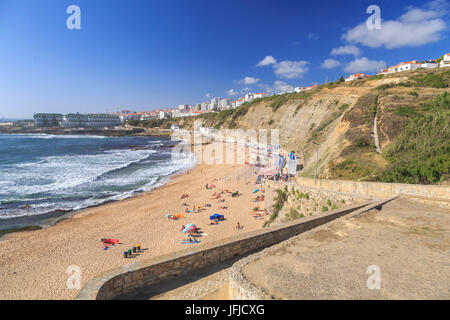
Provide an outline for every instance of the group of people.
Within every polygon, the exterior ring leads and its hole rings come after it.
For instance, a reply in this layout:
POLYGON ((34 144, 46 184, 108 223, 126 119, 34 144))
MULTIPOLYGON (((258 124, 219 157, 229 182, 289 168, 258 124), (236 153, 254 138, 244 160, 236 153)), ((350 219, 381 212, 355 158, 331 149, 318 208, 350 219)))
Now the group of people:
POLYGON ((255 198, 252 200, 255 202, 264 201, 265 197, 264 198, 264 194, 261 194, 259 195, 255 198))

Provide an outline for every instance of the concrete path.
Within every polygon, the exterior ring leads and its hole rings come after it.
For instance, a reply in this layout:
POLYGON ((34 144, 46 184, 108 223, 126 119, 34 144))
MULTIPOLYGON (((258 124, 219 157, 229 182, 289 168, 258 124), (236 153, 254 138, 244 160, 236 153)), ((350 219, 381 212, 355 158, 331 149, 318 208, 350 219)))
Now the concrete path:
POLYGON ((203 299, 210 300, 225 300, 229 299, 229 291, 228 287, 229 277, 229 268, 240 258, 236 258, 216 265, 212 267, 202 269, 190 274, 156 284, 139 290, 129 295, 121 297, 119 299, 142 300, 199 300, 203 299))
POLYGON ((361 215, 349 218, 345 217, 330 224, 322 226, 284 242, 264 252, 255 260, 243 267, 242 273, 249 282, 276 298, 297 300, 308 299, 450 299, 450 210, 424 205, 406 198, 399 198, 386 204, 379 210, 375 209, 361 215), (377 290, 375 279, 379 274, 380 288, 377 290))
POLYGON ((379 143, 378 133, 377 126, 377 114, 376 114, 374 119, 373 132, 374 138, 374 142, 376 149, 377 153, 381 154, 381 149, 379 143))

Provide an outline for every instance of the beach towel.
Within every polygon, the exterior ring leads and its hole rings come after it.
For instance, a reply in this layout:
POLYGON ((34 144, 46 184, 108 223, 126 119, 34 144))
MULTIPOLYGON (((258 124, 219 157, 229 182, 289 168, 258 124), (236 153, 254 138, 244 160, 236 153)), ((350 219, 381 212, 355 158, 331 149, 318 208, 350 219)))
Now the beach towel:
POLYGON ((260 189, 255 189, 253 192, 253 194, 258 192, 259 190, 260 189))
POLYGON ((105 244, 110 245, 117 245, 119 244, 119 240, 117 239, 103 239, 103 241, 101 241, 105 244))

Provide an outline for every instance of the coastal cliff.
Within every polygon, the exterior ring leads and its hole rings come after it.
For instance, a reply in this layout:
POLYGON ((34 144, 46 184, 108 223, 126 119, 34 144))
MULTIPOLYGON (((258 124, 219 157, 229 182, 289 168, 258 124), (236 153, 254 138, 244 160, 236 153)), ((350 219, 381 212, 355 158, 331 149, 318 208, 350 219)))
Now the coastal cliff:
POLYGON ((300 176, 314 177, 317 152, 318 152, 319 178, 428 184, 448 181, 450 162, 449 156, 450 152, 450 96, 449 92, 450 70, 435 69, 399 73, 348 82, 327 83, 307 92, 278 95, 252 101, 244 104, 238 108, 181 119, 170 119, 171 123, 176 123, 185 129, 192 129, 194 120, 202 120, 204 126, 220 129, 279 129, 280 145, 287 151, 294 151, 300 158, 305 167, 300 176))

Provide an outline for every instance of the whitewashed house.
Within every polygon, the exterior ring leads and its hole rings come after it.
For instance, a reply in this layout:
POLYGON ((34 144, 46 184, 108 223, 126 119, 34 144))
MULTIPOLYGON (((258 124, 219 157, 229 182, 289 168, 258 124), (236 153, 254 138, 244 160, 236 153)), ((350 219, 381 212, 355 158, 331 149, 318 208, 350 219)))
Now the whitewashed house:
POLYGON ((422 62, 421 67, 421 68, 430 69, 438 68, 439 65, 438 64, 436 60, 428 60, 430 61, 426 61, 422 62))
POLYGON ((345 82, 353 81, 359 79, 368 78, 371 76, 360 73, 356 73, 351 75, 345 79, 345 82))
POLYGON ((449 53, 445 55, 444 55, 443 59, 440 63, 440 67, 450 67, 450 53, 449 53))

